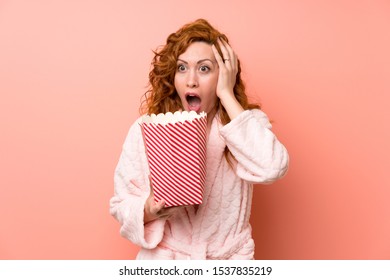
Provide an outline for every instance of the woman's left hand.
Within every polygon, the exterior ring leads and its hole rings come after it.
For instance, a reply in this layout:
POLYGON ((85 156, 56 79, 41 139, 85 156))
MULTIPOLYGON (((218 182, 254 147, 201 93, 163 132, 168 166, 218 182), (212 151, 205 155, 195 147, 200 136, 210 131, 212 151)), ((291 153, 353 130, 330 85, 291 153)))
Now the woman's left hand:
POLYGON ((216 59, 219 66, 219 73, 217 86, 216 90, 216 94, 219 98, 223 107, 224 107, 229 116, 231 120, 238 116, 244 110, 243 108, 236 98, 234 92, 234 87, 236 83, 236 78, 238 71, 238 60, 237 56, 232 49, 228 43, 219 38, 218 43, 221 49, 224 58, 222 58, 213 44, 212 49, 214 53, 216 59))
POLYGON ((223 56, 222 58, 213 44, 212 47, 215 57, 219 66, 219 74, 217 87, 216 92, 217 96, 222 100, 226 97, 234 97, 234 93, 233 89, 236 82, 236 77, 238 70, 238 60, 236 55, 233 50, 228 43, 220 38, 218 40, 218 44, 220 47, 223 56))

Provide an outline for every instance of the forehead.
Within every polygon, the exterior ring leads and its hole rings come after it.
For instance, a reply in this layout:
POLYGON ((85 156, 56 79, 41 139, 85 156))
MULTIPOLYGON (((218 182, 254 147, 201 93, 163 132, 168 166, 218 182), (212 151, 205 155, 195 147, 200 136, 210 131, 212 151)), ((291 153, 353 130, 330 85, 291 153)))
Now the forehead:
POLYGON ((208 59, 212 59, 214 56, 211 46, 211 45, 205 42, 194 42, 189 45, 185 52, 181 54, 178 58, 181 59, 188 61, 191 60, 208 59))

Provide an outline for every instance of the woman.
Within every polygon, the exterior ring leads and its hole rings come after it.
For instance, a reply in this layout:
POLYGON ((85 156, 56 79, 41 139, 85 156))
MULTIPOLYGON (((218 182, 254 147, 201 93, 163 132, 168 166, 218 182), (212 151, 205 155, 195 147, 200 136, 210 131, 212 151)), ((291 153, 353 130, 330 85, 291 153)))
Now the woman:
POLYGON ((254 246, 249 221, 251 206, 253 183, 270 183, 283 176, 288 168, 288 155, 286 150, 271 131, 271 125, 267 117, 257 105, 249 104, 245 92, 245 88, 240 76, 241 70, 238 58, 228 43, 227 37, 215 29, 205 20, 201 19, 186 25, 168 37, 166 45, 155 53, 149 78, 151 87, 145 96, 144 112, 150 114, 173 112, 179 110, 206 112, 208 121, 207 162, 207 171, 203 202, 200 206, 175 207, 165 208, 164 201, 154 202, 153 192, 149 181, 149 171, 140 127, 138 121, 131 127, 124 144, 122 153, 115 172, 115 195, 110 202, 110 212, 121 224, 121 235, 142 248, 136 259, 254 259, 254 246))

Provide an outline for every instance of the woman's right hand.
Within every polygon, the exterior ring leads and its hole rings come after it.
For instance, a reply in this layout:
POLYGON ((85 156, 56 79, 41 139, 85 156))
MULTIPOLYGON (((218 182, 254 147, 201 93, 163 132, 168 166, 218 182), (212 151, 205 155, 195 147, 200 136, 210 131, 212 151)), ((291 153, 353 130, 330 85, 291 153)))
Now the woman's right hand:
POLYGON ((176 211, 182 207, 174 207, 164 208, 165 204, 165 201, 163 200, 156 202, 155 201, 152 186, 151 189, 150 194, 145 203, 144 208, 144 224, 145 224, 154 220, 159 219, 163 219, 168 218, 176 211))
POLYGON ((152 188, 150 194, 145 203, 144 208, 144 224, 145 224, 156 219, 165 217, 162 212, 164 212, 163 207, 164 209, 165 201, 163 200, 158 201, 160 202, 155 202, 152 188))

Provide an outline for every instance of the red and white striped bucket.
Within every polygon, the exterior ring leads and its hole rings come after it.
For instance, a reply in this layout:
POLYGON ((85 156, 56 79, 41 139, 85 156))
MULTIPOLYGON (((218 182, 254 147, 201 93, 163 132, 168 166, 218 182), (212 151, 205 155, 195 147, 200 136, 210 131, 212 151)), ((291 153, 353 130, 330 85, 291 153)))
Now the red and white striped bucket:
POLYGON ((193 111, 189 112, 178 112, 147 116, 144 117, 141 123, 149 166, 150 170, 153 189, 156 202, 162 199, 166 202, 165 207, 175 206, 201 204, 203 199, 204 186, 206 175, 206 145, 207 115, 203 112, 199 114, 193 111))

